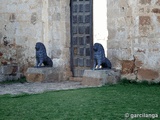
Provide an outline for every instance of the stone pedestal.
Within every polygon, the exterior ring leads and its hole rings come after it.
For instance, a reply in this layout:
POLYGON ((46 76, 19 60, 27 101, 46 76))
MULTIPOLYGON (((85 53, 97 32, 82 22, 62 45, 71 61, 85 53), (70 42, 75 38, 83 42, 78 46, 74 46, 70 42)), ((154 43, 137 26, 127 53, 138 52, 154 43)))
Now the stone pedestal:
POLYGON ((59 79, 59 73, 58 73, 59 71, 52 67, 47 67, 49 68, 43 67, 45 68, 28 68, 26 74, 26 78, 28 82, 51 82, 58 81, 59 79))
POLYGON ((84 71, 82 85, 93 86, 101 86, 107 84, 116 84, 120 79, 120 71, 118 70, 114 70, 110 69, 112 70, 86 70, 84 71))

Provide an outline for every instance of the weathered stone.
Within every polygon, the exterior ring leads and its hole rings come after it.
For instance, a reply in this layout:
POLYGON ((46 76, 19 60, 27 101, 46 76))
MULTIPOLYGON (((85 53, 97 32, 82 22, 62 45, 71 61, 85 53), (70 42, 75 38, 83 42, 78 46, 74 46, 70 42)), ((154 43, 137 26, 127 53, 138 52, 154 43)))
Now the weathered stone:
POLYGON ((45 67, 47 68, 28 68, 26 74, 25 73, 27 81, 30 82, 53 82, 63 80, 63 78, 61 77, 63 73, 54 68, 49 68, 45 67))
POLYGON ((137 59, 136 61, 135 59, 135 66, 137 67, 141 67, 143 64, 143 62, 137 59))
POLYGON ((16 73, 20 72, 18 70, 18 66, 16 65, 3 65, 5 66, 1 66, 0 69, 1 72, 0 73, 4 75, 16 75, 16 73))
POLYGON ((139 19, 139 25, 143 25, 141 26, 147 25, 151 25, 151 20, 150 16, 140 16, 139 19))
POLYGON ((139 29, 139 33, 141 37, 149 37, 153 35, 150 33, 153 33, 152 29, 153 31, 153 27, 150 25, 146 25, 144 26, 140 26, 139 29))
POLYGON ((64 70, 65 72, 60 73, 63 74, 63 79, 60 80, 70 80, 70 77, 68 76, 73 76, 71 70, 69 69, 67 70, 66 71, 64 69, 63 72, 64 70))
POLYGON ((119 81, 120 77, 120 71, 111 69, 112 70, 85 70, 83 76, 82 85, 93 86, 101 86, 107 84, 115 84, 119 81))
POLYGON ((10 23, 11 22, 15 22, 15 20, 16 18, 14 13, 12 13, 9 18, 10 23))
POLYGON ((149 69, 138 69, 137 79, 138 78, 140 80, 154 80, 158 78, 159 77, 159 73, 156 71, 149 69))
POLYGON ((121 79, 125 79, 123 78, 130 80, 136 80, 137 78, 137 76, 133 73, 131 74, 129 74, 121 75, 121 79))
POLYGON ((18 73, 14 75, 6 75, 5 74, 6 78, 4 81, 8 80, 6 81, 12 81, 20 79, 23 77, 22 73, 18 73))
POLYGON ((83 77, 82 84, 82 85, 93 86, 101 86, 105 84, 102 82, 102 78, 95 78, 87 77, 83 77))
POLYGON ((159 5, 160 5, 160 0, 157 0, 156 4, 159 5))
POLYGON ((108 28, 109 33, 108 36, 109 39, 114 39, 116 36, 116 30, 112 29, 113 28, 108 28))
POLYGON ((45 77, 45 75, 44 74, 34 73, 35 74, 29 73, 31 74, 28 73, 26 77, 28 82, 40 82, 44 81, 45 77))
MULTIPOLYGON (((108 33, 109 35, 107 45, 108 45, 107 54, 109 57, 112 63, 113 67, 117 68, 121 68, 123 76, 127 76, 127 78, 135 79, 137 75, 137 69, 145 67, 147 69, 152 69, 154 68, 157 73, 160 73, 159 64, 160 64, 159 59, 160 61, 159 55, 160 57, 159 47, 160 49, 159 42, 160 35, 158 31, 160 31, 160 16, 159 18, 160 10, 159 6, 160 4, 160 0, 139 0, 135 1, 131 0, 123 1, 118 0, 120 1, 107 1, 108 18, 107 20, 108 22, 108 33), (112 13, 119 7, 119 11, 124 14, 119 14, 119 12, 114 12, 115 14, 112 13), (125 63, 124 64, 123 60, 130 61, 134 60, 133 62, 125 63), (124 26, 120 20, 120 19, 124 19, 125 22, 124 26), (130 9, 130 15, 126 14, 128 9, 130 9), (125 28, 125 32, 121 29, 118 28, 125 28), (138 56, 139 57, 134 59, 134 56, 138 56), (121 38, 122 34, 124 36, 122 40, 121 38), (115 6, 113 8, 113 5, 117 5, 115 6), (129 18, 128 20, 128 16, 130 16, 129 18)), ((138 79, 140 78, 139 76, 138 79)))
POLYGON ((32 13, 31 18, 31 22, 34 26, 37 22, 37 13, 32 13))
POLYGON ((70 77, 69 80, 71 81, 75 81, 82 82, 83 78, 81 77, 70 77))
POLYGON ((2 66, 3 65, 7 65, 7 61, 1 61, 2 66))
POLYGON ((52 57, 52 61, 57 60, 58 63, 56 67, 62 71, 57 75, 57 78, 62 79, 68 79, 71 75, 67 73, 66 69, 70 68, 70 32, 70 0, 37 0, 27 1, 23 0, 21 1, 17 1, 11 0, 9 4, 6 0, 1 0, 0 3, 0 42, 0 53, 3 53, 3 55, 0 54, 0 64, 5 65, 14 63, 18 63, 21 67, 20 71, 21 73, 26 72, 26 69, 22 69, 24 68, 33 66, 35 62, 35 51, 34 49, 36 42, 43 42, 45 45, 47 50, 47 54, 52 57), (69 52, 63 52, 67 48, 69 52), (56 53, 52 53, 52 51, 55 52, 56 53), (60 62, 63 60, 64 62, 60 62), (64 44, 67 43, 67 47, 66 44, 64 44))
POLYGON ((121 0, 119 1, 120 7, 127 7, 127 2, 125 0, 121 0))
POLYGON ((23 77, 22 73, 19 72, 19 67, 16 65, 4 65, 6 66, 1 66, 0 69, 0 81, 13 80, 17 80, 21 78, 22 77, 23 77))
POLYGON ((3 37, 3 35, 0 31, 0 41, 3 37))
POLYGON ((0 57, 4 56, 2 55, 4 54, 0 52, 0 57))
POLYGON ((151 10, 153 11, 151 12, 158 14, 160 14, 160 9, 156 8, 155 8, 151 10))
POLYGON ((134 61, 125 60, 123 61, 122 62, 122 72, 120 73, 125 74, 130 74, 134 72, 135 65, 134 61))
POLYGON ((4 75, 0 74, 0 82, 7 80, 7 77, 4 75))
POLYGON ((134 58, 135 62, 134 60, 135 64, 135 67, 139 68, 143 66, 145 62, 145 54, 141 55, 135 55, 134 58))
POLYGON ((151 0, 139 0, 140 5, 141 4, 146 4, 144 5, 148 4, 151 4, 151 0))
MULTIPOLYGON (((72 75, 68 73, 66 68, 70 68, 70 5, 70 0, 37 0, 28 1, 24 0, 20 1, 10 0, 10 3, 6 0, 0 0, 0 41, 1 39, 0 48, 0 52, 4 54, 0 56, 0 65, 5 65, 13 63, 18 63, 21 67, 21 72, 25 72, 26 69, 22 69, 33 65, 35 61, 35 57, 34 46, 36 42, 44 42, 48 53, 55 62, 54 67, 58 68, 61 72, 53 76, 57 79, 68 78, 72 75), (64 52, 67 48, 69 52, 64 52)), ((108 27, 107 55, 111 61, 113 66, 114 67, 119 69, 123 68, 121 64, 122 60, 126 60, 131 61, 134 56, 138 55, 139 59, 134 61, 137 68, 144 67, 147 69, 151 69, 155 68, 156 72, 160 73, 160 51, 160 47, 159 43, 160 33, 159 35, 160 27, 160 10, 159 6, 160 4, 160 0, 118 0, 107 0, 107 17, 108 25, 105 27, 108 27), (155 42, 153 46, 153 38, 155 42)), ((127 74, 131 74, 133 70, 132 67, 125 70, 127 74)), ((52 74, 50 77, 53 78, 52 74)), ((106 34, 107 37, 107 31, 106 34)))

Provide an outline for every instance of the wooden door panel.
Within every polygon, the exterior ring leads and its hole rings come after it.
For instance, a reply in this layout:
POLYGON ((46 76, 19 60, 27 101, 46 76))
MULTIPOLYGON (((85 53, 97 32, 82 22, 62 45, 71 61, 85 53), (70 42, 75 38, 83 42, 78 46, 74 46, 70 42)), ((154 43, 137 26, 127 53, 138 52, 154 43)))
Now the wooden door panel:
POLYGON ((77 77, 81 77, 82 76, 85 69, 90 69, 92 68, 93 58, 92 60, 93 54, 92 56, 93 40, 93 21, 92 16, 93 18, 93 12, 92 8, 93 8, 92 0, 71 0, 71 65, 73 74, 77 77))

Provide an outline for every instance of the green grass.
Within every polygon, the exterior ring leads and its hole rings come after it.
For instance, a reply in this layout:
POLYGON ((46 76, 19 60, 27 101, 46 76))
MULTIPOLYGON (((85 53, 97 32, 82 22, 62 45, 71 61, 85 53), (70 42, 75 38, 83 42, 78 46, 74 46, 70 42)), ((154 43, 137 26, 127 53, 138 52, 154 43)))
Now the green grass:
MULTIPOLYGON (((134 114, 140 114, 144 113, 149 114, 160 114, 160 85, 158 84, 151 85, 147 84, 140 84, 123 82, 119 84, 100 87, 98 88, 89 88, 73 90, 62 91, 48 92, 42 94, 30 95, 26 94, 16 95, 0 95, 0 120, 124 120, 125 113, 134 114)), ((139 118, 135 120, 145 120, 148 118, 139 118)), ((157 118, 153 120, 159 120, 157 118)))

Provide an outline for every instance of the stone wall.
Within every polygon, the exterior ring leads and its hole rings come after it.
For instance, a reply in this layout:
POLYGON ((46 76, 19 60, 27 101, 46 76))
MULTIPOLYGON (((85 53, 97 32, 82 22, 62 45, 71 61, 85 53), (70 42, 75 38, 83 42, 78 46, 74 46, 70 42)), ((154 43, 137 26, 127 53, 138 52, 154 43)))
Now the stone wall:
MULTIPOLYGON (((59 71, 56 78, 60 80, 66 80, 71 76, 70 65, 70 0, 0 0, 0 66, 11 65, 18 66, 20 72, 25 73, 28 67, 33 67, 35 64, 35 51, 34 47, 37 41, 44 43, 47 49, 47 53, 49 57, 53 60, 53 66, 59 71)), ((114 68, 122 69, 122 74, 132 79, 144 80, 160 80, 160 21, 160 0, 107 0, 107 4, 108 10, 107 9, 108 23, 108 39, 107 43, 108 47, 108 57, 111 61, 114 68)))
POLYGON ((11 64, 18 64, 22 65, 21 69, 27 69, 23 66, 34 65, 35 52, 34 46, 37 40, 38 41, 42 41, 42 18, 42 14, 41 10, 42 6, 42 1, 40 0, 34 0, 30 1, 26 0, 12 0, 8 1, 4 0, 1 0, 0 3, 0 65, 11 64))
POLYGON ((160 24, 160 0, 107 0, 108 12, 108 30, 109 34, 108 39, 108 57, 111 58, 112 63, 115 68, 118 68, 122 70, 122 74, 126 77, 131 79, 146 80, 155 80, 159 81, 160 79, 160 24))
POLYGON ((53 64, 57 69, 61 71, 58 76, 59 79, 66 79, 71 76, 70 67, 70 55, 69 51, 70 45, 70 5, 69 7, 70 0, 1 0, 0 3, 0 66, 14 64, 20 66, 20 71, 24 74, 28 67, 33 67, 35 64, 35 46, 36 42, 43 42, 46 47, 48 55, 53 60, 53 64))
POLYGON ((48 5, 49 3, 48 10, 48 17, 49 15, 48 22, 49 26, 48 30, 49 32, 48 39, 49 37, 48 45, 49 43, 48 48, 51 50, 49 54, 53 60, 53 67, 58 68, 59 70, 59 79, 63 79, 64 80, 68 79, 68 76, 72 76, 72 74, 70 68, 70 0, 48 0, 48 5))

